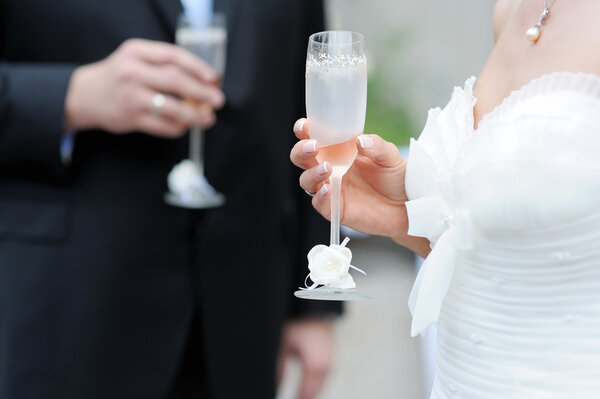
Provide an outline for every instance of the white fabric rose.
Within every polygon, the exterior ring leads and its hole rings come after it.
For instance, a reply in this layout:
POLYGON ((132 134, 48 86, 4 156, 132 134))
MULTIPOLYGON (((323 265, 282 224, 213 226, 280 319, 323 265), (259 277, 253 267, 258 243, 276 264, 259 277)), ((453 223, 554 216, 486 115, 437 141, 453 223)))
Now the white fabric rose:
POLYGON ((193 191, 205 194, 214 194, 214 190, 210 185, 206 184, 204 179, 194 162, 189 159, 185 159, 173 167, 168 176, 167 181, 170 192, 177 195, 184 195, 193 191))
POLYGON ((309 262, 310 278, 313 282, 318 284, 336 288, 347 289, 355 288, 356 284, 349 273, 350 264, 352 256, 351 250, 344 246, 336 245, 327 246, 323 245, 317 245, 311 249, 307 256, 309 262))

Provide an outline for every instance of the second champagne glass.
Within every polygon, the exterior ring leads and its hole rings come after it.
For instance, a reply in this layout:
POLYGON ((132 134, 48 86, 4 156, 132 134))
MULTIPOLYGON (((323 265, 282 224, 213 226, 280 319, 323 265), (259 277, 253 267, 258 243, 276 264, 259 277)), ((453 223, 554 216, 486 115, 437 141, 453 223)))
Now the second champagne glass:
MULTIPOLYGON (((331 227, 330 244, 340 245, 340 202, 342 178, 353 162, 357 154, 355 138, 363 132, 366 114, 367 90, 367 62, 364 49, 364 38, 360 33, 344 31, 326 31, 311 35, 309 39, 306 67, 306 108, 310 129, 310 137, 319 143, 319 153, 317 157, 320 162, 327 161, 332 166, 331 185, 331 227)), ((338 300, 365 299, 366 296, 353 289, 341 289, 324 286, 316 289, 296 291, 296 296, 307 299, 338 300)))
MULTIPOLYGON (((204 134, 201 128, 193 125, 190 129, 189 159, 184 160, 174 167, 169 176, 168 181, 169 191, 165 195, 165 201, 169 204, 174 206, 195 209, 211 208, 223 205, 225 201, 224 195, 216 191, 207 181, 204 174, 203 144, 204 134)), ((225 69, 227 36, 225 14, 215 13, 207 27, 200 29, 192 24, 184 14, 180 18, 176 34, 176 43, 205 61, 208 65, 212 67, 219 77, 217 84, 221 83, 225 69)), ((205 104, 198 104, 191 100, 184 99, 196 107, 202 108, 208 106, 205 104)))

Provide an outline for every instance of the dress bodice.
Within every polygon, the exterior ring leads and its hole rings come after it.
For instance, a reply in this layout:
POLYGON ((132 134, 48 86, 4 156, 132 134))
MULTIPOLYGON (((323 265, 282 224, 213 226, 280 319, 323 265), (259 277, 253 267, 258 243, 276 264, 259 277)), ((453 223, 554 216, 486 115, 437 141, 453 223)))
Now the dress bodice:
POLYGON ((413 316, 412 335, 422 333, 433 321, 438 323, 438 363, 433 398, 600 398, 600 200, 600 78, 591 74, 555 73, 538 78, 511 94, 495 109, 482 119, 476 131, 473 127, 473 77, 462 88, 456 88, 448 105, 443 109, 432 109, 420 138, 411 142, 406 181, 409 234, 426 237, 432 242, 432 249, 417 278, 409 302, 413 316))

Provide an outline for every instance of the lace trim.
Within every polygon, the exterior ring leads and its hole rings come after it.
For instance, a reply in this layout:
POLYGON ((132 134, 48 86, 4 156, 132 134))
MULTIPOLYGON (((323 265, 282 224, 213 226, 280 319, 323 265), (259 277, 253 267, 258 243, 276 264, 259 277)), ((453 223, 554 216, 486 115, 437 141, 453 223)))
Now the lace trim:
POLYGON ((478 125, 477 132, 486 124, 493 120, 498 119, 506 115, 522 102, 540 95, 559 91, 568 92, 574 92, 580 95, 595 97, 600 99, 600 76, 591 73, 573 72, 552 72, 554 73, 545 74, 533 79, 529 82, 519 88, 514 90, 498 105, 491 111, 483 116, 478 125))

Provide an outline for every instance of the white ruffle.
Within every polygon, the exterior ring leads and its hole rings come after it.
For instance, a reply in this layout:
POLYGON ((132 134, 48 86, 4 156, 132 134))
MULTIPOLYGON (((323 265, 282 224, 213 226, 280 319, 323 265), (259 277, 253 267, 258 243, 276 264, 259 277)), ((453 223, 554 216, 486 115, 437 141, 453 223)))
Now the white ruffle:
MULTIPOLYGON (((471 77, 465 83, 464 88, 455 87, 450 101, 443 109, 435 108, 429 111, 425 127, 417 140, 411 139, 411 153, 419 151, 428 156, 430 160, 419 159, 414 162, 428 162, 433 166, 437 174, 437 180, 449 179, 457 162, 470 152, 472 141, 481 136, 488 136, 490 131, 499 123, 510 123, 515 119, 523 116, 556 119, 567 119, 571 121, 570 110, 582 116, 577 118, 578 122, 588 125, 600 124, 600 106, 597 100, 600 98, 600 77, 593 74, 565 72, 556 72, 538 77, 520 88, 511 92, 501 103, 483 117, 475 131, 474 127, 473 108, 477 101, 472 92, 477 78, 471 77), (536 98, 542 98, 543 106, 536 106, 536 98), (553 103, 548 104, 548 96, 556 98, 553 103), (568 103, 569 112, 565 112, 564 103, 568 103)), ((581 139, 594 138, 594 129, 582 130, 588 134, 581 139)), ((503 136, 517 130, 504 128, 499 129, 503 136)), ((407 185, 407 190, 412 190, 421 183, 414 181, 414 185, 407 185)), ((513 141, 517 138, 513 132, 511 139, 502 138, 504 142, 513 141)), ((407 169, 407 180, 411 177, 407 169)), ((416 170, 409 164, 409 169, 416 170)))
POLYGON ((433 160, 433 164, 438 174, 438 179, 442 180, 449 178, 451 169, 457 160, 462 154, 461 148, 463 143, 469 140, 472 135, 474 121, 473 110, 476 100, 473 94, 473 87, 477 78, 472 77, 465 82, 465 88, 455 87, 451 99, 447 106, 442 109, 438 108, 431 109, 428 114, 427 122, 418 140, 411 140, 411 147, 418 147, 433 160))

